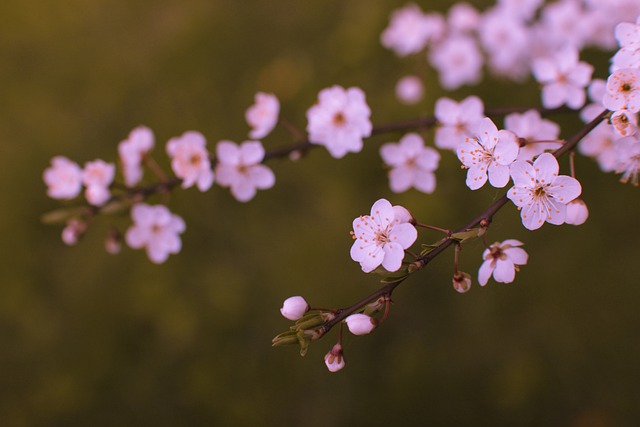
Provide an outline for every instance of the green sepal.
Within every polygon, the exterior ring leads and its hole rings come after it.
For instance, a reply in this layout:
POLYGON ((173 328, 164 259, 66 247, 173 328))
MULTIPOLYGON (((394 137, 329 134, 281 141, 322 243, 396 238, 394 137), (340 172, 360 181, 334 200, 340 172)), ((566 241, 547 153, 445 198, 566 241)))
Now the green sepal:
POLYGON ((453 233, 451 236, 452 239, 456 240, 461 243, 478 238, 480 235, 481 229, 479 228, 475 228, 471 229, 465 230, 461 232, 453 233))

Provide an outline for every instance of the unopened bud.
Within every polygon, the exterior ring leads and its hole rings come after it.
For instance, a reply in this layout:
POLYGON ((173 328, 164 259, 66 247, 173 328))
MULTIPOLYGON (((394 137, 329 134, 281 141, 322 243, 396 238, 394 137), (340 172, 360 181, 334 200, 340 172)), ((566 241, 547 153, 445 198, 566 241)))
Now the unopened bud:
POLYGON ((566 205, 566 212, 565 223, 573 225, 580 225, 584 223, 587 219, 589 215, 588 209, 585 202, 581 199, 575 199, 566 205))
POLYGON ((376 327, 378 322, 377 319, 371 317, 361 313, 353 314, 349 316, 345 319, 345 323, 347 323, 348 328, 351 333, 355 335, 365 335, 370 333, 376 327))
POLYGON ((303 317, 310 307, 304 298, 300 296, 293 296, 285 300, 281 309, 280 310, 282 315, 287 319, 295 321, 303 317))
POLYGON ((86 222, 76 218, 71 218, 67 223, 65 227, 62 232, 61 237, 63 242, 68 245, 75 245, 86 231, 87 230, 87 226, 86 222))
POLYGON ((108 233, 105 239, 105 248, 108 253, 114 255, 120 253, 122 246, 122 239, 121 235, 117 229, 112 228, 108 233))
POLYGON ((325 355, 324 360, 327 367, 330 372, 336 372, 344 368, 345 364, 345 360, 343 355, 342 346, 339 344, 337 344, 325 355))
POLYGON ((456 291, 460 293, 465 293, 470 290, 471 284, 471 276, 468 274, 463 272, 459 272, 454 274, 452 282, 453 282, 453 286, 456 291))

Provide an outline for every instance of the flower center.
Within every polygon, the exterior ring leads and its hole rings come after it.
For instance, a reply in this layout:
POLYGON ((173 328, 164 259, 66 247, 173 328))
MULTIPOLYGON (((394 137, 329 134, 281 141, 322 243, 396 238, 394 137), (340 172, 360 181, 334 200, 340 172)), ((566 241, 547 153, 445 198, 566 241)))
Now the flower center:
POLYGON ((345 115, 341 112, 337 112, 334 116, 332 121, 335 126, 342 126, 346 124, 346 119, 345 115))
POLYGON ((390 242, 391 240, 388 235, 388 230, 386 229, 376 233, 376 240, 379 244, 383 245, 390 242))

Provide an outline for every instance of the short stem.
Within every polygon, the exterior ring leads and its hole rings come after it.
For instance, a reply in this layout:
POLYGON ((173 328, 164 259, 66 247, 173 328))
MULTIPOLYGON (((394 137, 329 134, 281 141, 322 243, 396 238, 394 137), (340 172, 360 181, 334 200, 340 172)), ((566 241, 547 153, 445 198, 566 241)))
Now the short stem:
POLYGON ((441 232, 448 236, 451 235, 451 230, 444 229, 439 227, 428 225, 429 224, 416 223, 415 225, 419 227, 425 228, 441 232))

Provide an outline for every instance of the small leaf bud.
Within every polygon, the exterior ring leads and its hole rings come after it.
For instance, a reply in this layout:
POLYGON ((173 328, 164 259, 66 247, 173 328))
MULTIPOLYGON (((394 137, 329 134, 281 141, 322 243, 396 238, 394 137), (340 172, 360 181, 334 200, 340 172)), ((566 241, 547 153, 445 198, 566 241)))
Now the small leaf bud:
POLYGON ((295 321, 301 318, 310 308, 308 304, 304 298, 300 296, 293 296, 285 300, 281 309, 280 310, 282 315, 287 319, 295 321))
POLYGON ((348 328, 351 333, 355 335, 365 335, 370 333, 376 327, 378 323, 377 319, 371 317, 361 313, 353 314, 349 316, 345 319, 345 323, 347 323, 348 328))

